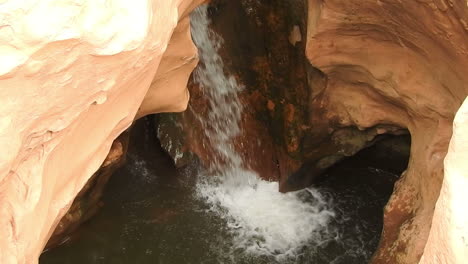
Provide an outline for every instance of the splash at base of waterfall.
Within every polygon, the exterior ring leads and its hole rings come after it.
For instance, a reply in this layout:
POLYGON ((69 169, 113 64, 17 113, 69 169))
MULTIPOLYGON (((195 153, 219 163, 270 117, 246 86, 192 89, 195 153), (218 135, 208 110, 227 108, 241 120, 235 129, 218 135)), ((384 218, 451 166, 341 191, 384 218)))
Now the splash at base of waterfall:
POLYGON ((333 239, 337 236, 337 231, 330 227, 329 222, 336 215, 330 208, 331 202, 329 197, 328 199, 317 190, 312 188, 285 194, 278 192, 278 183, 261 180, 254 172, 242 169, 232 169, 217 177, 203 176, 197 186, 197 195, 210 205, 210 210, 227 221, 229 230, 233 236, 233 250, 241 250, 248 254, 256 256, 262 255, 273 256, 278 260, 293 258, 300 253, 302 248, 306 245, 314 244, 319 245, 333 239))

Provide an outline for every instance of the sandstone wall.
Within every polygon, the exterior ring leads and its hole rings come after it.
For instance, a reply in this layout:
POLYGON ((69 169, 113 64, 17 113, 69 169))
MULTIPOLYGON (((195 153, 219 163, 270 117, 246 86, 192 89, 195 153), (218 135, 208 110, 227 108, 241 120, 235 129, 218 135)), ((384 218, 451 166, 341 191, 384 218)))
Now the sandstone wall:
POLYGON ((102 163, 116 137, 132 123, 142 103, 141 115, 157 111, 179 111, 184 109, 189 96, 184 84, 196 61, 196 53, 190 39, 188 13, 199 1, 182 0, 94 1, 45 0, 37 1, 7 1, 2 3, 0 18, 0 149, 0 263, 35 263, 53 230, 77 194, 102 163), (165 81, 151 84, 156 73, 165 81), (185 44, 183 52, 178 53, 179 42, 185 44), (171 79, 171 71, 177 72, 176 78, 171 79))
POLYGON ((385 210, 383 234, 379 248, 373 259, 373 263, 417 263, 421 257, 428 236, 435 204, 438 197, 443 177, 443 162, 451 135, 453 117, 468 93, 468 8, 465 1, 430 1, 394 1, 390 0, 370 1, 333 1, 309 0, 308 28, 306 54, 311 63, 326 75, 326 83, 321 90, 316 91, 312 103, 313 123, 330 131, 345 127, 354 127, 363 130, 382 124, 409 129, 412 139, 411 157, 408 168, 396 185, 394 192, 385 210))

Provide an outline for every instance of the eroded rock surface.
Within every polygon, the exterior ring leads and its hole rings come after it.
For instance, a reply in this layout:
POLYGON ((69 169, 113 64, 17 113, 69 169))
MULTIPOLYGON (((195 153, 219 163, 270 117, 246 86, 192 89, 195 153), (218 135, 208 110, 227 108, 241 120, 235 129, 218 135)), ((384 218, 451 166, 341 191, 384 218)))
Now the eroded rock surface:
POLYGON ((422 254, 429 232, 433 212, 443 177, 443 162, 451 135, 452 121, 456 111, 468 93, 467 79, 468 59, 468 29, 465 24, 468 19, 468 8, 465 1, 311 1, 309 3, 309 17, 306 54, 311 63, 326 75, 326 84, 317 94, 312 104, 316 114, 314 125, 325 122, 324 127, 349 126, 365 129, 382 123, 409 129, 412 139, 411 157, 408 168, 396 185, 393 195, 385 209, 384 229, 379 249, 373 259, 373 263, 417 263, 422 254))
POLYGON ((83 1, 7 1, 2 3, 0 33, 0 148, 0 254, 0 263, 35 263, 55 227, 71 205, 72 201, 88 180, 103 162, 115 138, 131 124, 143 102, 142 113, 183 110, 188 99, 185 83, 189 71, 196 61, 195 49, 185 49, 183 54, 175 52, 172 46, 182 41, 187 48, 191 43, 188 28, 187 15, 200 1, 195 0, 83 1), (150 85, 157 71, 169 82, 150 85), (173 80, 170 76, 168 67, 185 68, 173 80))

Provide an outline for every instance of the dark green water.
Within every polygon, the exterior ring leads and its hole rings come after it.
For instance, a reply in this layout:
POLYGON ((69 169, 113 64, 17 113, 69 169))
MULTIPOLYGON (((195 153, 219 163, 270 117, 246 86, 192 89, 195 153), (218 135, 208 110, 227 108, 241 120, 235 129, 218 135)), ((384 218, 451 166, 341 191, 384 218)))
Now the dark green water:
POLYGON ((332 168, 318 187, 336 213, 329 226, 336 234, 336 238, 304 246, 300 253, 291 258, 279 260, 273 256, 253 256, 232 247, 233 236, 224 219, 218 214, 207 211, 207 204, 193 195, 197 176, 196 170, 188 168, 185 172, 178 172, 172 165, 171 161, 163 154, 154 138, 155 133, 147 121, 140 121, 132 133, 127 164, 119 170, 111 179, 104 195, 104 205, 101 211, 90 221, 82 226, 68 242, 61 246, 44 253, 39 260, 41 264, 88 264, 107 263, 117 264, 150 263, 302 263, 366 263, 377 246, 382 226, 382 215, 383 207, 389 197, 398 174, 406 165, 404 159, 389 160, 387 155, 375 155, 376 147, 364 151, 332 168))

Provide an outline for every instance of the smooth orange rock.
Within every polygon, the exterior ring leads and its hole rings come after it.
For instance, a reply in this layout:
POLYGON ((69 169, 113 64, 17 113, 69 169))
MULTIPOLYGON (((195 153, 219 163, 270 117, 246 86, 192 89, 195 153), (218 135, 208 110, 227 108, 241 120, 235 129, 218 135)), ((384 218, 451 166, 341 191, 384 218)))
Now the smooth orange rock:
POLYGON ((468 7, 463 0, 449 1, 400 1, 388 0, 332 1, 309 0, 308 29, 306 55, 312 64, 327 75, 327 83, 314 99, 315 121, 330 127, 356 127, 363 130, 382 123, 408 129, 412 137, 411 157, 408 168, 396 185, 392 196, 385 209, 384 228, 379 248, 373 258, 372 263, 418 263, 424 249, 431 225, 431 221, 443 178, 443 162, 451 135, 452 121, 456 112, 468 93, 468 26, 468 7))
MULTIPOLYGON (((92 1, 48 0, 21 2, 7 0, 2 3, 0 29, 0 149, 0 264, 37 263, 37 259, 53 230, 89 177, 99 168, 107 154, 114 139, 132 123, 141 104, 145 99, 145 112, 182 110, 186 101, 185 82, 196 57, 194 49, 189 49, 183 57, 166 53, 175 51, 168 44, 179 20, 186 33, 188 12, 201 1, 182 0, 92 1), (175 65, 188 65, 183 73, 176 75, 179 80, 161 84, 159 94, 150 94, 144 99, 163 57, 173 57, 175 65)), ((180 42, 189 43, 190 35, 180 36, 180 42)))

